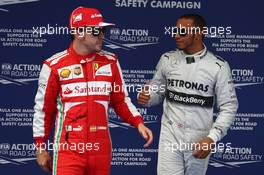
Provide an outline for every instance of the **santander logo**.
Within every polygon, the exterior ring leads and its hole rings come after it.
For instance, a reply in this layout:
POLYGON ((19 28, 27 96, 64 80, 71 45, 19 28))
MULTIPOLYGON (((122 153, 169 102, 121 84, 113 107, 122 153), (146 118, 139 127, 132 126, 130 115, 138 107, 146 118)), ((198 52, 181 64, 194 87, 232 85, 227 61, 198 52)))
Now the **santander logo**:
POLYGON ((100 14, 93 14, 92 13, 91 18, 102 17, 102 15, 100 14))
POLYGON ((67 95, 72 93, 74 91, 71 90, 67 87, 63 94, 67 95))
POLYGON ((64 98, 65 97, 74 97, 90 95, 109 95, 112 89, 111 87, 111 83, 109 82, 90 82, 86 83, 82 82, 83 83, 74 83, 66 85, 63 85, 62 89, 64 98))

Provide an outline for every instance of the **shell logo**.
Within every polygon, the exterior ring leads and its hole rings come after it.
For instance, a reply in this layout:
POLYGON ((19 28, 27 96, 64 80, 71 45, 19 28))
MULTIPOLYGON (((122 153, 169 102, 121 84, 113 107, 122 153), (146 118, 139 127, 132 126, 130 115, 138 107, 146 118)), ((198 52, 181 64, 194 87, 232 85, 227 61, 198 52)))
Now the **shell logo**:
POLYGON ((64 69, 60 72, 60 76, 63 78, 68 78, 70 76, 71 72, 69 69, 64 69))

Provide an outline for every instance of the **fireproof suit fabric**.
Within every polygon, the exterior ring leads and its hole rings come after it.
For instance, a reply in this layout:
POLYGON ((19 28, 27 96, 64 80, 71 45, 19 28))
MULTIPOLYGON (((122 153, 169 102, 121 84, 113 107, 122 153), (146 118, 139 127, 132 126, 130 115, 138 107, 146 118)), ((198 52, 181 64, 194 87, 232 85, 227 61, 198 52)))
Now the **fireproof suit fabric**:
POLYGON ((45 61, 42 68, 39 79, 39 86, 35 100, 33 127, 33 135, 37 146, 41 146, 48 139, 52 125, 54 114, 56 114, 53 160, 53 175, 110 175, 111 149, 111 142, 108 127, 108 117, 107 113, 109 105, 113 107, 116 113, 126 122, 131 124, 136 127, 143 121, 141 116, 135 107, 131 102, 126 90, 122 91, 124 84, 120 67, 116 55, 108 52, 102 51, 98 53, 94 53, 84 56, 78 55, 71 46, 70 48, 53 56, 45 61))
POLYGON ((193 55, 187 55, 182 51, 179 50, 168 52, 162 55, 156 68, 156 72, 150 83, 151 87, 150 96, 150 100, 146 106, 150 106, 158 104, 164 100, 163 105, 163 111, 160 137, 159 144, 158 167, 158 175, 201 175, 205 174, 208 164, 209 156, 205 159, 197 159, 192 156, 192 143, 196 143, 201 139, 208 136, 216 142, 226 135, 228 129, 234 120, 236 112, 238 107, 238 103, 228 63, 222 59, 209 52, 205 47, 202 51, 193 55), (213 106, 216 101, 219 112, 215 122, 213 120, 213 106))

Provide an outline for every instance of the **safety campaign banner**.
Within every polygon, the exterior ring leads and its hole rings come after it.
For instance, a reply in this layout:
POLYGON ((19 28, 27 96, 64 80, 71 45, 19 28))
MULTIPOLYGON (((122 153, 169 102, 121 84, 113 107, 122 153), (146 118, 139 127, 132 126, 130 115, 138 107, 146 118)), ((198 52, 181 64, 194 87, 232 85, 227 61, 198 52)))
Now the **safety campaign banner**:
MULTIPOLYGON (((108 111, 108 118, 112 144, 112 151, 111 174, 116 175, 126 174, 155 175, 157 170, 157 159, 162 110, 162 104, 150 108, 139 105, 136 99, 139 88, 152 78, 155 71, 155 67, 163 53, 176 49, 174 34, 176 19, 180 16, 187 13, 196 13, 201 15, 206 19, 208 27, 205 37, 205 44, 208 50, 228 61, 230 65, 239 103, 239 108, 234 121, 226 137, 221 140, 222 147, 213 149, 209 163, 207 174, 222 175, 237 175, 262 174, 264 167, 263 147, 264 113, 262 100, 264 96, 263 90, 264 76, 263 65, 264 45, 263 2, 255 0, 251 1, 246 1, 174 0, 114 0, 110 1, 100 0, 93 1, 83 0, 66 1, 62 0, 11 0, 7 1, 1 0, 0 5, 0 48, 1 52, 0 59, 0 148, 0 174, 24 175, 47 174, 36 164, 36 150, 33 142, 32 129, 34 100, 38 86, 38 79, 43 61, 55 54, 68 48, 71 41, 70 33, 64 32, 69 25, 69 18, 72 10, 79 6, 99 8, 105 20, 117 24, 106 32, 103 49, 117 54, 122 70, 124 80, 128 86, 135 87, 129 90, 129 94, 133 103, 142 115, 146 125, 154 132, 154 143, 148 148, 143 148, 145 141, 138 133, 136 129, 122 121, 111 107, 108 111)), ((50 141, 54 140, 51 132, 50 141)), ((217 116, 217 110, 213 115, 217 116)))

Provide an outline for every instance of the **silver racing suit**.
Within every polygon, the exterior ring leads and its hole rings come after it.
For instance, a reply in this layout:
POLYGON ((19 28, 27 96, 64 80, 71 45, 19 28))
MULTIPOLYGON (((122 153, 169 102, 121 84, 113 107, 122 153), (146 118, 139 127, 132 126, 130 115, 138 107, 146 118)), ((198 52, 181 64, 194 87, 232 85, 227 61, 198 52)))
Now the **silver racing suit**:
POLYGON ((182 51, 179 50, 168 52, 162 55, 156 68, 156 72, 150 83, 151 87, 150 94, 150 100, 146 106, 150 106, 158 104, 163 101, 163 111, 159 144, 158 167, 158 175, 201 175, 205 174, 208 166, 209 156, 205 159, 197 159, 192 156, 193 151, 190 143, 197 143, 201 138, 209 137, 216 142, 225 136, 230 126, 234 120, 236 112, 238 107, 238 103, 228 63, 222 59, 209 52, 205 47, 202 51, 193 55, 187 55, 182 51), (219 112, 215 122, 213 119, 213 108, 215 101, 219 112))

